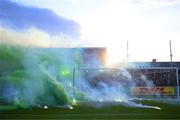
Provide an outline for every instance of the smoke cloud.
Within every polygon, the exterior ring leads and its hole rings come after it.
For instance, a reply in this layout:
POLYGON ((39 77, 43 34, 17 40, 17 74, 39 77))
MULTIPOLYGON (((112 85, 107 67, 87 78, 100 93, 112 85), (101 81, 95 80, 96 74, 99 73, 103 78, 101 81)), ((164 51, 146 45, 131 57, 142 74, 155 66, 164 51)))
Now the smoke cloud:
MULTIPOLYGON (((76 74, 77 79, 73 80, 73 68, 77 68, 84 65, 82 61, 82 49, 62 49, 62 47, 75 47, 86 46, 85 42, 76 38, 79 34, 79 26, 72 21, 67 20, 58 16, 50 10, 31 7, 27 7, 8 1, 2 0, 0 8, 0 20, 1 24, 0 33, 0 83, 0 99, 8 103, 14 104, 21 107, 39 106, 41 107, 45 105, 50 106, 68 105, 73 103, 75 99, 85 101, 110 101, 127 102, 130 96, 127 88, 135 86, 134 79, 126 70, 123 70, 119 73, 106 73, 102 76, 112 77, 110 78, 104 78, 98 79, 97 77, 102 74, 101 71, 96 71, 90 72, 86 71, 82 71, 76 74), (31 14, 27 16, 27 12, 31 14), (124 84, 120 84, 121 80, 124 84), (75 82, 75 86, 73 86, 73 82, 75 82), (44 49, 46 48, 52 48, 50 49, 44 49), (119 80, 118 76, 121 76, 119 80), (61 49, 57 48, 61 47, 61 49)), ((147 81, 147 85, 153 85, 142 75, 144 81, 147 81)), ((97 69, 100 66, 96 65, 97 69)))
POLYGON ((22 32, 14 31, 15 30, 1 28, 0 31, 0 44, 6 44, 17 45, 27 47, 44 47, 48 48, 55 47, 53 48, 60 47, 72 47, 83 46, 81 45, 86 44, 81 40, 77 39, 73 39, 70 37, 62 35, 64 34, 56 35, 52 36, 48 34, 47 33, 42 31, 35 28, 31 28, 27 30, 22 32))

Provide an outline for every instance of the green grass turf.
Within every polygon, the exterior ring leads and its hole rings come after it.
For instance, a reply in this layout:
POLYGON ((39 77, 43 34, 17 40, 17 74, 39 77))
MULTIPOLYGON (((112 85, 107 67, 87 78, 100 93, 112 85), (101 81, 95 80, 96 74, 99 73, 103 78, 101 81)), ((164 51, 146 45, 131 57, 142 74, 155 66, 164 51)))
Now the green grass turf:
POLYGON ((115 119, 138 119, 136 120, 143 119, 170 119, 168 120, 176 119, 180 119, 180 105, 176 104, 169 104, 160 102, 150 101, 136 101, 136 102, 148 105, 156 106, 161 108, 161 110, 148 108, 142 108, 130 107, 120 104, 116 104, 106 105, 109 103, 104 103, 103 102, 104 106, 93 107, 102 103, 91 103, 91 106, 87 103, 83 103, 79 105, 73 106, 73 109, 61 108, 52 108, 44 109, 40 108, 24 109, 14 109, 13 107, 9 107, 9 109, 1 109, 4 107, 0 106, 0 119, 83 119, 81 120, 90 119, 108 119, 106 120, 115 119))

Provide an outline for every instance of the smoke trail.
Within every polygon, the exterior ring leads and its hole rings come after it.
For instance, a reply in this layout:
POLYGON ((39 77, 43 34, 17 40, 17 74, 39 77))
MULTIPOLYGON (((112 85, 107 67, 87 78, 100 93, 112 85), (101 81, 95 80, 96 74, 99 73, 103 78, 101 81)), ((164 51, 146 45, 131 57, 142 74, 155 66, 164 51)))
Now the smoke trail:
POLYGON ((77 70, 77 72, 80 72, 76 74, 81 74, 81 77, 77 78, 76 83, 76 87, 80 89, 80 91, 84 91, 84 92, 88 98, 94 101, 128 101, 131 95, 130 94, 130 88, 132 87, 136 84, 129 73, 124 69, 120 70, 121 69, 116 70, 106 69, 81 69, 82 70, 77 70))
MULTIPOLYGON (((102 68, 93 69, 93 68, 81 68, 76 70, 76 74, 78 74, 75 85, 78 90, 79 88, 79 91, 83 91, 83 96, 87 99, 80 99, 76 98, 81 102, 87 102, 93 106, 97 107, 101 107, 109 105, 123 105, 131 107, 149 108, 156 109, 161 109, 161 108, 154 106, 150 106, 136 103, 131 100, 136 99, 136 97, 132 95, 131 90, 134 87, 138 86, 139 82, 135 80, 134 76, 131 75, 129 71, 123 68, 122 69, 102 68), (78 75, 81 74, 80 76, 78 75), (90 103, 93 102, 92 104, 90 103)), ((143 85, 149 87, 150 87, 154 86, 153 82, 147 79, 145 75, 141 74, 140 79, 143 81, 139 81, 145 84, 143 85)))

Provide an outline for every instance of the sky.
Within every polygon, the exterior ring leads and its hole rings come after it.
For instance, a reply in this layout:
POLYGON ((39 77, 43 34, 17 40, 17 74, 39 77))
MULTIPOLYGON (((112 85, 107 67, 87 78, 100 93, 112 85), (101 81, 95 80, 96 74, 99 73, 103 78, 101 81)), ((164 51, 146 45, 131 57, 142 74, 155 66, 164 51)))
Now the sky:
POLYGON ((107 47, 108 51, 109 61, 112 62, 125 61, 127 52, 126 45, 128 39, 129 51, 129 61, 150 61, 155 58, 159 61, 169 61, 169 39, 172 43, 173 61, 180 61, 180 1, 178 0, 11 0, 5 6, 3 2, 8 0, 0 0, 0 8, 1 9, 0 15, 1 35, 5 37, 0 41, 12 41, 12 32, 14 37, 21 37, 22 41, 31 33, 31 39, 28 39, 29 43, 37 42, 33 36, 36 34, 42 40, 37 43, 42 44, 50 42, 52 46, 58 44, 62 44, 59 46, 80 46, 107 47), (6 35, 2 34, 2 32, 7 34, 6 35), (10 33, 11 37, 8 37, 10 33))

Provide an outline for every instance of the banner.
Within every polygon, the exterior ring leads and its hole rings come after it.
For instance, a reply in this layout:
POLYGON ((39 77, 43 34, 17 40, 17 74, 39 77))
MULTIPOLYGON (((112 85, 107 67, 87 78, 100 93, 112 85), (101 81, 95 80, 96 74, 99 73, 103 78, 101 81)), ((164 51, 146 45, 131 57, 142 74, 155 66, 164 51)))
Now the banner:
POLYGON ((131 89, 131 94, 134 95, 175 95, 175 88, 173 87, 135 87, 131 89))

